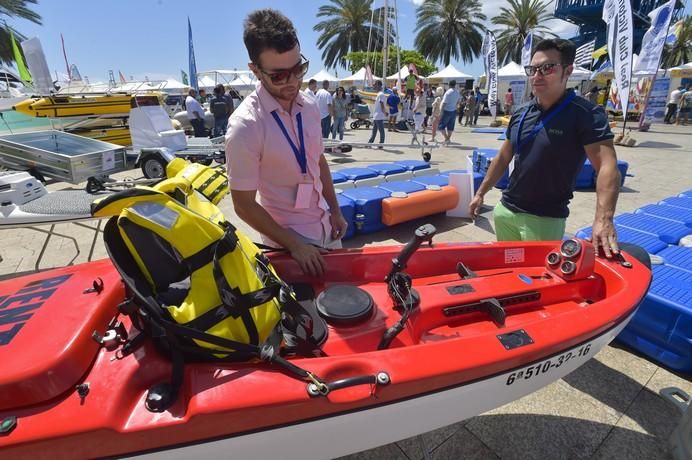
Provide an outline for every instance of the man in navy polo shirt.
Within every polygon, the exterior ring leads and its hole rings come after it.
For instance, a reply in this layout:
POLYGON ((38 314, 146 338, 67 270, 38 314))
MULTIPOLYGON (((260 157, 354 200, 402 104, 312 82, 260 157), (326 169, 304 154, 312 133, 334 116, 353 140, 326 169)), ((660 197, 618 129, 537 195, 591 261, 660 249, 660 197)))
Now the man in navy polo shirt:
POLYGON ((619 251, 613 220, 620 184, 620 176, 610 128, 604 109, 566 89, 567 81, 572 72, 576 48, 570 40, 548 39, 538 43, 530 65, 524 68, 530 79, 535 99, 515 110, 506 132, 507 138, 490 167, 470 206, 471 215, 477 216, 485 195, 498 181, 514 157, 514 169, 510 177, 509 185, 494 210, 495 229, 498 240, 558 240, 563 237, 576 177, 588 156, 598 176, 596 185, 597 199, 592 238, 597 251, 602 250, 607 257, 619 251))

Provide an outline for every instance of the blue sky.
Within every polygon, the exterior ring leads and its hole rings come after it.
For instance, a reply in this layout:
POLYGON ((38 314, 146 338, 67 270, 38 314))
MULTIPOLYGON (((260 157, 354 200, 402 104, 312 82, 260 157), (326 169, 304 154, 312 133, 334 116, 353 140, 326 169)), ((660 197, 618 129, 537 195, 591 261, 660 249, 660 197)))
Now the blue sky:
MULTIPOLYGON (((318 34, 311 29, 318 22, 316 11, 326 0, 206 0, 202 1, 166 0, 40 0, 35 9, 42 17, 43 23, 40 27, 23 19, 8 22, 27 37, 40 37, 50 71, 66 73, 59 33, 63 34, 69 62, 76 64, 82 76, 88 76, 90 82, 107 81, 109 70, 120 71, 128 78, 142 79, 146 76, 153 80, 169 77, 180 79, 180 71, 188 69, 187 16, 191 20, 198 71, 217 69, 247 69, 248 57, 242 41, 242 22, 249 12, 256 9, 269 7, 279 9, 293 21, 297 29, 303 53, 311 62, 310 75, 322 69, 321 52, 316 45, 318 34)), ((405 49, 413 49, 416 4, 423 0, 396 0, 399 16, 400 45, 405 49)), ((507 0, 483 0, 483 11, 490 19, 507 0)), ((472 75, 480 75, 483 71, 481 63, 452 62, 460 69, 472 75)), ((569 37, 574 29, 563 21, 555 20, 551 28, 562 36, 569 37)), ((338 76, 345 76, 350 73, 344 69, 337 69, 338 76)), ((383 6, 383 0, 375 0, 374 6, 383 6)), ((441 63, 435 63, 440 69, 444 67, 441 63)))

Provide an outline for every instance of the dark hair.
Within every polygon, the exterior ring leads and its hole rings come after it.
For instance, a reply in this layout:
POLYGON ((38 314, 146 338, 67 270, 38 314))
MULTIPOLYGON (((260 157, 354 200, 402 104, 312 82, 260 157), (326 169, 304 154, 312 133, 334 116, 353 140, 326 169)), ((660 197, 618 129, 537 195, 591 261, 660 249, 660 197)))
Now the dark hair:
POLYGON ((344 99, 346 99, 346 92, 344 88, 345 87, 340 86, 336 88, 335 95, 341 90, 343 94, 342 97, 344 99))
POLYGON ((452 88, 456 86, 456 82, 455 80, 451 80, 449 83, 449 87, 452 88))
POLYGON ((316 84, 318 82, 313 78, 309 80, 308 85, 316 84))
POLYGON ((564 66, 568 66, 574 63, 576 52, 576 46, 572 41, 563 39, 545 39, 539 42, 534 51, 534 54, 539 51, 545 51, 553 49, 560 53, 560 63, 564 66))
POLYGON ((251 61, 256 64, 258 63, 260 54, 265 50, 270 49, 274 50, 278 53, 283 53, 292 50, 295 46, 299 44, 295 28, 289 19, 277 10, 271 9, 257 10, 249 14, 244 23, 244 28, 243 39, 251 61))

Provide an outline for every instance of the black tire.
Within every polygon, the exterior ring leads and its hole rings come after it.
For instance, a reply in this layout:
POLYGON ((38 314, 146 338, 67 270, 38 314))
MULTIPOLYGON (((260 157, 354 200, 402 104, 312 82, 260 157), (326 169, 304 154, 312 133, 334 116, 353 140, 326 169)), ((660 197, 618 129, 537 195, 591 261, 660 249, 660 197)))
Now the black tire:
POLYGON ((162 158, 155 156, 149 156, 142 161, 141 168, 143 174, 145 178, 150 179, 160 179, 165 178, 166 174, 166 164, 162 158))
POLYGON ((367 129, 370 129, 372 125, 372 123, 368 120, 369 121, 365 121, 365 125, 367 129))
POLYGON ((431 158, 431 153, 429 152, 423 152, 422 156, 425 162, 430 162, 431 158))
POLYGON ((359 123, 357 121, 353 121, 350 125, 351 129, 358 129, 359 127, 359 123))

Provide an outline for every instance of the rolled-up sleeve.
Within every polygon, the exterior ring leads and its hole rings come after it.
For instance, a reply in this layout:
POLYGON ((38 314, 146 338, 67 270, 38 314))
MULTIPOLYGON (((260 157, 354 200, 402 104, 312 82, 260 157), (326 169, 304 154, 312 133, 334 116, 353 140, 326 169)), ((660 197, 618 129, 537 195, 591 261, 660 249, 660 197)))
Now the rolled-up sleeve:
POLYGON ((257 190, 259 186, 261 150, 263 141, 262 127, 256 121, 234 115, 230 117, 225 143, 225 150, 230 190, 246 191, 257 190))
POLYGON ((605 140, 611 139, 615 136, 610 129, 608 117, 603 108, 599 106, 595 106, 591 109, 583 114, 585 118, 581 124, 581 142, 584 146, 604 141, 605 140))

